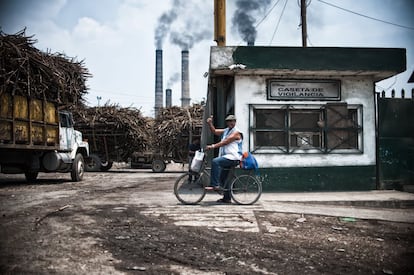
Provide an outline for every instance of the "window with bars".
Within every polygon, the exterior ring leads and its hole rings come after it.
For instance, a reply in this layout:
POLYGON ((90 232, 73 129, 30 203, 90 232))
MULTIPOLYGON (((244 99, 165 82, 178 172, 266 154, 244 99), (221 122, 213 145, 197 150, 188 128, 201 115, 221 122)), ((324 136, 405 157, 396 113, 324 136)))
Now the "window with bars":
POLYGON ((334 152, 339 153, 362 152, 362 106, 358 105, 348 105, 345 103, 331 103, 324 105, 317 106, 303 105, 271 105, 251 106, 251 143, 253 151, 258 152, 303 153, 327 153, 334 152))

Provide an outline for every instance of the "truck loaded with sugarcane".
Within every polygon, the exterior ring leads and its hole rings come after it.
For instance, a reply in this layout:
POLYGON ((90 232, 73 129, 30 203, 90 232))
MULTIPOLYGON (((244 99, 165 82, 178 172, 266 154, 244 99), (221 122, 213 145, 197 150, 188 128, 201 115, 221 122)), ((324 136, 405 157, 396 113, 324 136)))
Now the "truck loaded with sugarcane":
POLYGON ((171 162, 180 163, 186 163, 188 159, 188 145, 192 138, 200 136, 201 128, 202 105, 195 105, 185 108, 176 107, 162 108, 156 119, 142 116, 140 110, 133 108, 122 108, 115 104, 107 103, 101 107, 77 108, 72 111, 77 122, 76 129, 80 130, 89 143, 90 149, 90 160, 86 165, 86 171, 108 171, 114 162, 129 162, 132 169, 149 168, 154 172, 162 172, 166 169, 166 165, 171 162))
POLYGON ((166 108, 161 108, 153 122, 152 130, 153 129, 151 146, 152 150, 148 152, 135 152, 132 157, 131 162, 131 167, 141 168, 150 165, 154 172, 163 172, 166 168, 166 164, 172 161, 176 163, 188 163, 188 147, 194 138, 200 138, 202 126, 203 106, 199 104, 193 104, 192 106, 184 107, 179 107, 175 106, 166 108))
POLYGON ((129 107, 127 108, 121 107, 115 104, 106 103, 104 106, 79 108, 74 108, 72 111, 77 122, 76 129, 81 131, 84 137, 88 142, 90 146, 90 160, 86 165, 86 170, 90 172, 105 171, 109 170, 114 162, 129 162, 132 154, 136 151, 146 151, 152 138, 150 128, 150 119, 142 116, 139 109, 129 107))
POLYGON ((86 93, 85 81, 89 74, 82 64, 61 54, 44 53, 33 47, 35 41, 30 37, 26 37, 23 32, 13 35, 6 35, 0 32, 0 142, 0 173, 24 173, 28 181, 35 180, 40 172, 69 172, 73 181, 79 181, 83 178, 85 162, 89 155, 89 148, 88 143, 84 141, 80 132, 75 130, 71 113, 64 110, 66 106, 80 104, 81 95, 86 93))

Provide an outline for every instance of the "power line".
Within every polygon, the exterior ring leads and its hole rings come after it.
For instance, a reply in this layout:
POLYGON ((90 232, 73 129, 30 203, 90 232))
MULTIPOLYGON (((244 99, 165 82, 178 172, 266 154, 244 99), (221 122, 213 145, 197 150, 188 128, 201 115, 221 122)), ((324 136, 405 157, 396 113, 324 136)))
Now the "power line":
POLYGON ((101 93, 115 95, 125 96, 137 98, 154 98, 150 96, 141 96, 138 94, 131 93, 122 91, 120 92, 116 91, 112 91, 97 89, 90 89, 90 91, 100 92, 101 93))
POLYGON ((257 30, 257 28, 267 17, 272 11, 280 1, 281 0, 277 0, 276 2, 267 13, 263 18, 263 19, 258 22, 255 27, 257 30))
POLYGON ((308 32, 307 39, 308 43, 313 47, 314 46, 310 40, 309 35, 309 34, 308 32))
POLYGON ((325 4, 339 9, 356 15, 366 18, 383 23, 389 24, 395 26, 408 29, 414 30, 414 27, 411 27, 398 24, 383 20, 365 15, 357 12, 346 9, 330 3, 326 2, 322 0, 317 0, 320 2, 325 4))
POLYGON ((388 91, 389 90, 395 85, 397 81, 398 75, 395 75, 393 78, 393 82, 386 88, 379 86, 381 85, 375 84, 376 87, 378 87, 384 91, 388 91))
POLYGON ((270 42, 269 45, 271 45, 273 41, 275 35, 277 31, 282 18, 287 4, 288 0, 286 0, 285 4, 283 8, 277 24, 274 31, 270 42))
MULTIPOLYGON (((311 4, 312 0, 308 0, 310 1, 307 1, 306 6, 307 7, 311 4)), ((298 7, 301 7, 300 0, 297 0, 298 7)))

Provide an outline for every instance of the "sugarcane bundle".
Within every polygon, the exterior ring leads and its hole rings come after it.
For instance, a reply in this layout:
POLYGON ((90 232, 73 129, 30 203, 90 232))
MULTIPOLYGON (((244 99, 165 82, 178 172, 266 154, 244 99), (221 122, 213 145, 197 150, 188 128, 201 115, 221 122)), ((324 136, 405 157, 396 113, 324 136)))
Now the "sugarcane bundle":
POLYGON ((60 53, 42 52, 33 46, 37 41, 31 36, 26 36, 24 30, 12 35, 8 35, 0 31, 0 93, 7 93, 55 102, 62 106, 83 103, 82 97, 87 93, 86 81, 91 75, 85 67, 83 61, 77 61, 60 53))
POLYGON ((172 156, 177 159, 183 160, 187 157, 188 145, 190 141, 190 137, 201 124, 203 115, 203 110, 202 106, 197 104, 186 108, 178 107, 161 108, 154 122, 154 148, 162 154, 172 156))
POLYGON ((135 151, 146 151, 151 150, 152 135, 152 125, 151 118, 143 117, 139 109, 129 107, 124 108, 114 104, 107 103, 103 106, 97 107, 71 108, 76 123, 75 128, 81 131, 86 139, 87 138, 90 144, 91 151, 103 152, 108 151, 111 153, 117 154, 117 158, 125 160, 135 151))

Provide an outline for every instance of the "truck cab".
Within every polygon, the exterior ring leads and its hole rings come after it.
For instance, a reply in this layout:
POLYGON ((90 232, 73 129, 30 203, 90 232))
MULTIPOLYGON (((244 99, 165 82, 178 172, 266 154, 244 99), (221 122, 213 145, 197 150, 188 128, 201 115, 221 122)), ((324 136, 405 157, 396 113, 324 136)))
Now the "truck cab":
POLYGON ((42 163, 44 168, 48 171, 56 171, 71 172, 72 181, 78 181, 82 180, 85 169, 85 160, 89 155, 89 146, 87 142, 83 140, 81 132, 75 130, 72 114, 66 111, 59 111, 59 150, 48 152, 44 155, 42 163))

